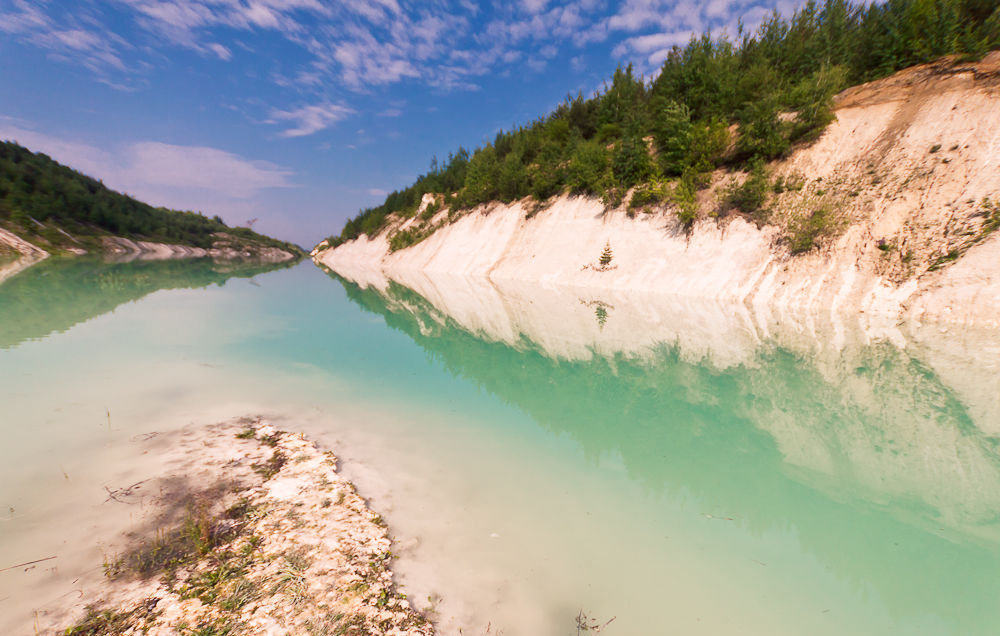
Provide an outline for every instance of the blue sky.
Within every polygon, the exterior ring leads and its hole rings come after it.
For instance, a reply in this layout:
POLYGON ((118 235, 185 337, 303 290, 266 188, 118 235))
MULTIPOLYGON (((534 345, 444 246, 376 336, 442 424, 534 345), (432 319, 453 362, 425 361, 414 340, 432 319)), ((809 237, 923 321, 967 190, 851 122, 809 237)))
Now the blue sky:
POLYGON ((506 2, 371 0, 0 0, 0 139, 13 139, 150 203, 218 215, 236 226, 258 218, 255 229, 309 246, 335 232, 362 207, 380 203, 388 191, 405 186, 426 169, 433 155, 443 158, 461 144, 472 149, 501 130, 548 113, 569 93, 592 94, 619 64, 631 62, 645 75, 653 74, 669 48, 707 30, 735 32, 738 18, 752 28, 773 8, 788 14, 801 2, 628 0, 624 2, 529 0, 506 2))

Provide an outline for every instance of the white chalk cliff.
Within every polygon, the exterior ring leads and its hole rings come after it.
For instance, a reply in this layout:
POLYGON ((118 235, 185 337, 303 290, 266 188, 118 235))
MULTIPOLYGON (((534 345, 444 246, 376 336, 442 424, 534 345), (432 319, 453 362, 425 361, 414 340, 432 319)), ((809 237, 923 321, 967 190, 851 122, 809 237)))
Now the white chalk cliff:
POLYGON ((552 286, 662 293, 743 305, 753 311, 863 312, 890 325, 902 318, 1000 327, 1000 233, 988 233, 989 200, 1000 201, 1000 51, 975 65, 932 64, 909 69, 883 80, 850 89, 838 96, 835 122, 813 143, 772 166, 774 174, 802 181, 802 188, 773 195, 771 224, 760 226, 741 216, 712 217, 719 191, 736 176, 717 171, 711 189, 702 195, 702 215, 689 232, 684 230, 670 204, 630 215, 625 208, 607 210, 598 199, 562 195, 534 211, 529 201, 479 207, 448 223, 446 210, 427 223, 441 225, 426 240, 391 253, 388 240, 397 231, 421 223, 419 216, 397 220, 375 237, 362 236, 330 250, 322 243, 313 254, 315 261, 353 280, 364 280, 366 269, 399 280, 416 272, 482 278, 492 282, 527 281, 552 286), (807 254, 791 255, 784 237, 796 219, 821 206, 831 212, 829 236, 807 254), (613 268, 603 271, 593 267, 606 244, 613 248, 613 268))

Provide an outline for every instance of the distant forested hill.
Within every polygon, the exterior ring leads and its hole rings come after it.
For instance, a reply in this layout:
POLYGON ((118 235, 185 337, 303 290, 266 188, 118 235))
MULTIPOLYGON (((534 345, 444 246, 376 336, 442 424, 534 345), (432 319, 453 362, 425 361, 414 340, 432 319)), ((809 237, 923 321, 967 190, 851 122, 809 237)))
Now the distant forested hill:
POLYGON ((236 240, 282 249, 294 254, 300 252, 296 246, 254 232, 247 228, 230 228, 217 216, 210 218, 198 213, 176 211, 152 206, 107 188, 102 182, 62 165, 46 155, 33 152, 12 141, 0 141, 0 223, 29 240, 39 241, 46 247, 65 245, 69 240, 84 241, 105 235, 113 235, 134 239, 205 248, 211 248, 220 232, 236 240))
MULTIPOLYGON (((551 113, 529 125, 498 133, 495 139, 471 152, 461 147, 405 189, 392 192, 381 205, 363 210, 329 241, 332 245, 383 229, 391 216, 413 217, 424 194, 434 193, 436 200, 425 213, 428 221, 438 210, 448 208, 449 215, 491 201, 509 202, 528 196, 540 201, 565 191, 603 197, 612 208, 620 204, 626 191, 640 185, 631 202, 636 206, 672 198, 685 224, 694 220, 696 193, 708 185, 711 171, 723 164, 748 170, 756 177, 749 186, 762 182, 763 163, 786 155, 795 144, 817 138, 832 120, 832 97, 850 85, 885 77, 899 70, 950 55, 975 61, 1000 44, 1000 3, 996 0, 892 0, 856 3, 849 0, 827 0, 823 3, 811 1, 787 18, 774 13, 755 33, 695 37, 684 47, 673 47, 653 81, 635 75, 631 66, 618 69, 603 90, 591 97, 571 96, 551 113)), ((399 231, 392 239, 393 250, 423 239, 432 229, 399 231)), ((734 195, 734 205, 752 208, 755 191, 734 195)))

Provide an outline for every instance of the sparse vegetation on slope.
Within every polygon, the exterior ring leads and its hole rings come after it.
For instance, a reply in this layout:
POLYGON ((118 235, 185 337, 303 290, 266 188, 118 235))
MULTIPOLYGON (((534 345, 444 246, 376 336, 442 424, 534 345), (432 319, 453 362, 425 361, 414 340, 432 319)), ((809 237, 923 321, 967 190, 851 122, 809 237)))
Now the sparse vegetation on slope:
MULTIPOLYGON (((602 197, 608 206, 619 206, 629 188, 663 179, 674 181, 670 196, 683 223, 690 227, 697 211, 696 192, 710 184, 709 173, 720 164, 743 169, 786 155, 794 144, 816 139, 833 119, 832 97, 845 86, 887 76, 900 69, 951 54, 975 60, 1000 43, 1000 8, 991 0, 891 0, 883 3, 855 4, 845 0, 828 0, 824 3, 810 2, 787 19, 773 13, 754 35, 740 31, 735 39, 707 34, 671 51, 654 81, 635 75, 631 65, 617 70, 603 91, 590 98, 570 97, 552 113, 526 126, 499 133, 494 140, 471 152, 461 147, 441 164, 436 160, 413 185, 390 194, 382 205, 360 211, 329 244, 333 246, 364 234, 373 235, 384 229, 392 218, 415 217, 424 193, 440 195, 452 218, 462 211, 490 201, 509 202, 529 196, 541 201, 564 191, 602 197)), ((731 193, 730 206, 757 215, 764 205, 760 179, 751 173, 748 185, 731 193)), ((400 248, 413 241, 399 240, 400 248)))

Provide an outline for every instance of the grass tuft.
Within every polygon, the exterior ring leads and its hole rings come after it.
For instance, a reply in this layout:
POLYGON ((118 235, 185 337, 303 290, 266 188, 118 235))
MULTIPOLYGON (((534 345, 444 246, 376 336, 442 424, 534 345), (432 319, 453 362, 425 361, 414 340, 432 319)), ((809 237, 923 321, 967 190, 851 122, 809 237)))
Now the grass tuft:
POLYGON ((233 524, 223 524, 210 513, 210 508, 207 502, 196 500, 188 504, 180 524, 172 528, 162 528, 154 532, 153 536, 125 554, 105 564, 104 569, 106 577, 114 579, 130 576, 147 579, 165 572, 170 577, 178 568, 191 564, 234 536, 235 532, 233 524))
POLYGON ((792 225, 788 238, 792 255, 801 254, 810 251, 816 247, 819 239, 833 230, 832 216, 828 208, 822 206, 817 208, 807 216, 799 220, 792 225))
POLYGON ((288 461, 288 457, 279 450, 275 450, 270 458, 265 462, 252 464, 254 471, 261 475, 265 481, 274 477, 288 461))

